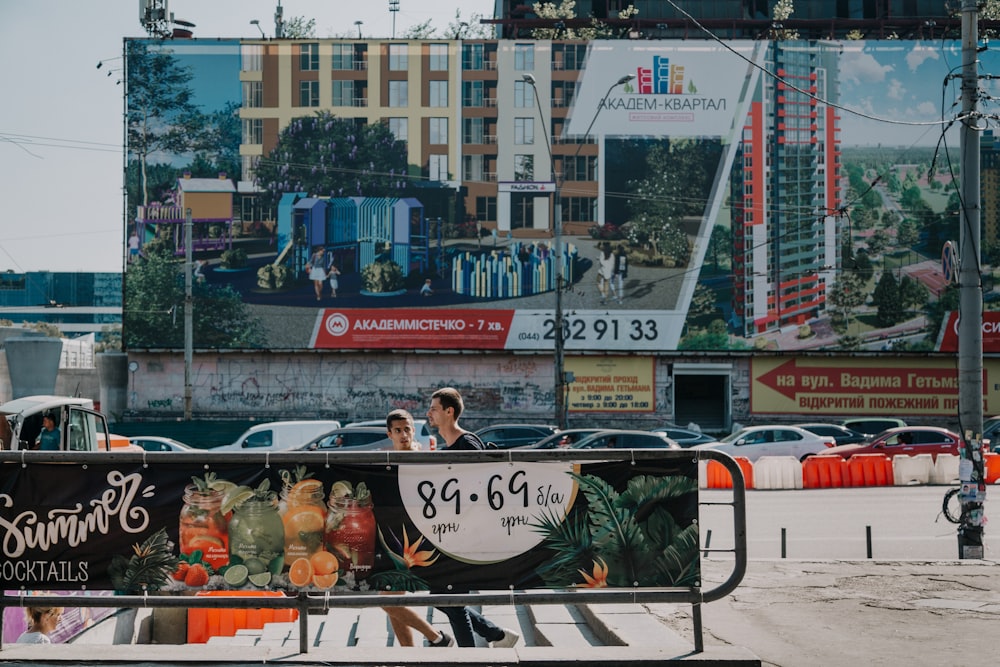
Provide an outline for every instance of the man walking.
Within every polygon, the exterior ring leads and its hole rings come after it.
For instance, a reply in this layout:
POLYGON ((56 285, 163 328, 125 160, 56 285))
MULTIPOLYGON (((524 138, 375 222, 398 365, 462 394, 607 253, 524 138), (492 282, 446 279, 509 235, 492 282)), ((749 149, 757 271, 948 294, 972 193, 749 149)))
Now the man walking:
MULTIPOLYGON (((444 450, 480 450, 486 448, 485 444, 474 434, 458 426, 458 420, 464 408, 464 402, 459 392, 455 388, 447 387, 435 391, 432 395, 430 407, 426 415, 428 426, 437 429, 440 438, 445 445, 444 450)), ((521 637, 515 630, 497 626, 476 611, 467 607, 438 607, 449 619, 457 644, 461 647, 475 646, 474 631, 488 641, 492 647, 507 648, 515 646, 521 637)))

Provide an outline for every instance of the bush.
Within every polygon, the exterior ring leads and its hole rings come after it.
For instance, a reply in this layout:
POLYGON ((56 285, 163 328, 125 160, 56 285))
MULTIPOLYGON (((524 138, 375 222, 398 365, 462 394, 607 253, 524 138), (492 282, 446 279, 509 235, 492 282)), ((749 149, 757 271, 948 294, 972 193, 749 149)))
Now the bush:
POLYGON ((235 248, 224 251, 221 255, 221 264, 223 268, 230 269, 241 269, 246 267, 248 259, 246 251, 241 248, 235 248))
POLYGON ((293 280, 293 272, 285 265, 266 264, 257 270, 258 286, 265 289, 283 289, 289 286, 293 280))
POLYGON ((611 223, 606 223, 603 225, 595 225, 589 228, 588 232, 593 239, 600 240, 620 240, 626 238, 625 230, 622 226, 611 223))
POLYGON ((392 261, 380 261, 367 265, 362 272, 362 284, 365 291, 376 293, 383 293, 392 292, 402 289, 404 284, 404 274, 400 265, 392 261))

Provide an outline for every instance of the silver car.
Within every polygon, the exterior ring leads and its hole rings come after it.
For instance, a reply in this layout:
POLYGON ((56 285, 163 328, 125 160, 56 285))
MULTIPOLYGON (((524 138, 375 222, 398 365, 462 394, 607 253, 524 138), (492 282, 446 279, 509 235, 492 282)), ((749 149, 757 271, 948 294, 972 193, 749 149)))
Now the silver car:
POLYGON ((816 435, 805 430, 794 426, 753 426, 743 428, 716 442, 696 445, 690 449, 711 449, 724 452, 733 457, 744 457, 753 462, 764 456, 793 456, 800 460, 819 453, 834 445, 833 438, 816 435))

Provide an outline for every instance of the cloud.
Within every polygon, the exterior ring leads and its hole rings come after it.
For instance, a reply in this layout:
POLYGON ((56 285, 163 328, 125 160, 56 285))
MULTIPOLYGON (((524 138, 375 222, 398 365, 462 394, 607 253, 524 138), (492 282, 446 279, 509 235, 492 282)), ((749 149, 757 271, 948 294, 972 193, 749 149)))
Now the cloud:
POLYGON ((915 71, 923 62, 929 59, 936 60, 940 58, 939 53, 935 50, 918 45, 907 53, 905 60, 911 72, 915 71))
POLYGON ((938 110, 935 104, 929 101, 925 101, 917 105, 916 109, 916 114, 919 116, 928 118, 930 120, 935 119, 938 115, 938 110))
POLYGON ((899 79, 894 78, 889 80, 887 88, 885 92, 886 97, 895 100, 902 100, 905 95, 906 90, 903 84, 899 79))
POLYGON ((893 65, 881 65, 872 55, 859 51, 845 51, 840 61, 840 69, 842 80, 845 84, 866 85, 881 83, 886 79, 886 75, 893 70, 893 65))

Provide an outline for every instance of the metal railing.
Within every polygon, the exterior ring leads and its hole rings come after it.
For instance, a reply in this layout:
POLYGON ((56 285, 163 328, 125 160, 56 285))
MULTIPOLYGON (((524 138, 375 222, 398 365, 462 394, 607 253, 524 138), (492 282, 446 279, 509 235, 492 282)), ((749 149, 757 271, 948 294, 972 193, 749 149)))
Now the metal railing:
POLYGON ((700 586, 662 588, 481 591, 463 594, 379 595, 375 592, 364 594, 322 594, 303 592, 283 597, 141 595, 87 596, 7 594, 0 595, 0 620, 3 608, 11 606, 66 606, 116 608, 255 608, 296 609, 299 613, 299 652, 307 654, 309 644, 308 611, 347 607, 504 605, 663 603, 691 603, 695 653, 704 652, 701 605, 724 597, 735 590, 745 575, 747 564, 745 484, 741 468, 731 456, 711 450, 582 450, 566 449, 544 450, 517 449, 443 452, 315 452, 293 451, 257 453, 106 452, 50 452, 32 451, 0 452, 0 465, 28 465, 32 463, 129 464, 153 465, 157 462, 205 464, 238 462, 242 464, 283 465, 377 464, 382 465, 425 463, 544 462, 630 461, 634 463, 652 459, 672 458, 691 461, 716 460, 726 468, 732 477, 732 501, 699 502, 699 506, 733 506, 734 547, 725 549, 699 548, 700 553, 733 553, 733 570, 723 582, 707 591, 700 586))

